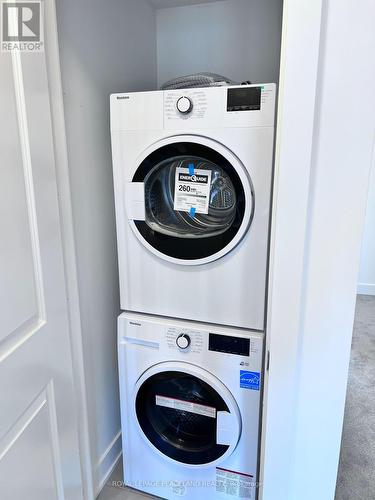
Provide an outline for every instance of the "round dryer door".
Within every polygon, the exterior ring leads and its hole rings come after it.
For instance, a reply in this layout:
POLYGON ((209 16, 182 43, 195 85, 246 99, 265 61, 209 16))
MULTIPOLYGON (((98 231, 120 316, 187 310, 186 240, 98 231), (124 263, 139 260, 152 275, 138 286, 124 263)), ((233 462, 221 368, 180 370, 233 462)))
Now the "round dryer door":
POLYGON ((142 243, 155 254, 167 260, 186 265, 207 263, 224 255, 236 246, 249 228, 254 208, 251 181, 244 167, 236 157, 220 144, 208 139, 189 136, 176 136, 156 144, 145 153, 138 161, 131 185, 142 189, 144 209, 142 220, 128 214, 136 234, 142 243))
POLYGON ((157 365, 146 371, 137 382, 134 395, 136 420, 146 442, 165 458, 187 466, 196 467, 212 465, 222 461, 233 452, 237 445, 241 430, 241 419, 237 404, 229 390, 215 377, 207 371, 187 363, 173 363, 165 362, 157 365))

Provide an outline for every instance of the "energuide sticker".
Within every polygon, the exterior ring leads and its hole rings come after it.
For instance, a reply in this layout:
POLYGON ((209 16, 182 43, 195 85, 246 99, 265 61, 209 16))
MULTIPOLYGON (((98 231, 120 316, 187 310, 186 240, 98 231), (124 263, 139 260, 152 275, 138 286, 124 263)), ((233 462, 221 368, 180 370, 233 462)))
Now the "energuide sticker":
POLYGON ((193 164, 189 164, 188 168, 178 167, 176 168, 175 179, 174 210, 189 212, 192 217, 196 214, 208 214, 211 179, 211 170, 195 169, 193 164))
POLYGON ((254 478, 252 475, 216 467, 216 492, 225 494, 237 498, 253 500, 255 497, 255 487, 254 478))
POLYGON ((242 388, 254 390, 260 391, 260 385, 261 377, 259 372, 254 372, 242 370, 240 370, 240 387, 242 388))
POLYGON ((156 405, 174 409, 202 415, 207 417, 216 418, 216 408, 195 403, 173 398, 168 397, 159 395, 156 395, 156 405))

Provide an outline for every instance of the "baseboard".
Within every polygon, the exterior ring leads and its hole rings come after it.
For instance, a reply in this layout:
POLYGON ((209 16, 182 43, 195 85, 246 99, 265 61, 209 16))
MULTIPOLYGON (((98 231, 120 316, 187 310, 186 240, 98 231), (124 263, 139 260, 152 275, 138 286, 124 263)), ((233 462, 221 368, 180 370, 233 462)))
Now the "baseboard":
POLYGON ((357 289, 357 293, 363 295, 375 295, 375 284, 369 283, 359 283, 357 289))
POLYGON ((122 453, 121 429, 115 436, 104 452, 99 459, 96 468, 94 475, 94 485, 95 499, 99 495, 101 491, 109 479, 112 473, 121 457, 122 453))

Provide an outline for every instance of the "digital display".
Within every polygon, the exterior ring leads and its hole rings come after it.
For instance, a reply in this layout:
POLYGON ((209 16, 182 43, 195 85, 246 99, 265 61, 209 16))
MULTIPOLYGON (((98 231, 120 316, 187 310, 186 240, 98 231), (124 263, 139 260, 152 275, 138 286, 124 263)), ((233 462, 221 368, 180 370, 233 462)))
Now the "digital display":
POLYGON ((232 354, 244 356, 250 356, 250 339, 243 338, 209 333, 209 350, 219 352, 232 354))
POLYGON ((244 111, 261 110, 261 87, 240 87, 238 88, 231 88, 227 90, 227 112, 236 111, 244 111))

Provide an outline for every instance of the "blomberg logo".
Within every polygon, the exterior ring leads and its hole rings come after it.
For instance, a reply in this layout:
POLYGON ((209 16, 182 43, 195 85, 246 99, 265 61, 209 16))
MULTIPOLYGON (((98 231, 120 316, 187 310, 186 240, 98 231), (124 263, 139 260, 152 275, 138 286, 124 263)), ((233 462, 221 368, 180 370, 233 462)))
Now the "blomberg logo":
POLYGON ((182 173, 179 173, 179 181, 192 182, 208 184, 208 176, 204 175, 190 175, 182 173))
POLYGON ((1 50, 4 51, 38 52, 42 51, 44 46, 43 33, 42 5, 40 1, 33 1, 29 0, 17 1, 5 0, 1 2, 1 50))

